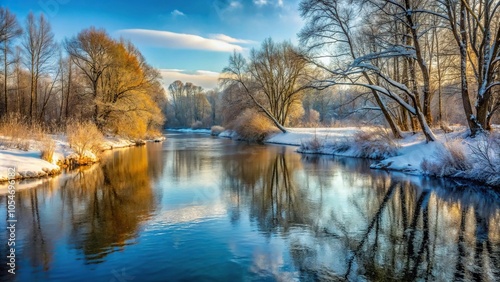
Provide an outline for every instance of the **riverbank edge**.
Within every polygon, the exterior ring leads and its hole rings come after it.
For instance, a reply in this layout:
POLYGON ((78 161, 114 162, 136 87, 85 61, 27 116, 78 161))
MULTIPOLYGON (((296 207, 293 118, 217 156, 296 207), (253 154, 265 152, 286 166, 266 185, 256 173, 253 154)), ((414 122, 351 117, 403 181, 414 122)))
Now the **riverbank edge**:
MULTIPOLYGON (((19 181, 29 179, 37 179, 59 175, 67 167, 75 168, 81 166, 87 166, 99 162, 100 158, 92 153, 86 151, 85 161, 75 161, 76 154, 66 140, 66 135, 51 135, 53 141, 57 144, 54 153, 53 161, 49 162, 42 159, 40 150, 29 150, 25 151, 9 148, 4 148, 0 149, 0 159, 2 162, 0 174, 0 184, 13 180, 19 181), (24 168, 18 168, 21 162, 24 168)), ((167 139, 164 135, 153 138, 134 140, 117 136, 106 136, 100 147, 101 152, 124 148, 140 146, 150 142, 162 142, 167 139)))
MULTIPOLYGON (((265 139, 263 143, 268 144, 285 145, 298 147, 297 152, 306 155, 325 155, 366 159, 370 159, 374 161, 369 168, 374 169, 399 172, 415 176, 439 178, 445 178, 470 181, 490 187, 496 188, 500 186, 500 178, 494 176, 485 179, 481 166, 474 163, 476 159, 473 150, 482 146, 486 141, 480 137, 470 138, 467 128, 460 126, 455 126, 452 133, 439 130, 434 130, 438 140, 433 142, 426 142, 423 134, 409 132, 403 133, 403 139, 393 139, 393 144, 385 151, 368 154, 361 149, 362 145, 355 143, 355 134, 377 130, 373 127, 316 128, 287 128, 288 132, 272 134, 265 139), (467 157, 471 166, 466 172, 461 170, 442 172, 450 169, 445 166, 441 159, 446 152, 447 148, 450 144, 462 150, 467 157), (319 144, 313 149, 303 146, 312 140, 319 140, 319 144), (352 144, 347 148, 338 149, 337 143, 352 144), (426 170, 426 166, 434 166, 433 171, 426 170)), ((242 141, 232 130, 226 130, 217 136, 242 141)), ((492 153, 500 156, 500 152, 496 151, 492 153)), ((498 132, 498 125, 494 130, 498 132)))

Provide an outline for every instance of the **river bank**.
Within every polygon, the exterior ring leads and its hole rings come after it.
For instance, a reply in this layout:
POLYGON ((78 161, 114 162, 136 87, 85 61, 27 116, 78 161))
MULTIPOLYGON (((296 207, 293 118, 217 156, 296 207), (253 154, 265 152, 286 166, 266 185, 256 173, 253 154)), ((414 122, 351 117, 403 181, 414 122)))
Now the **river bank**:
MULTIPOLYGON (((60 174, 62 169, 72 164, 78 165, 75 160, 80 157, 70 145, 65 135, 49 135, 50 139, 54 142, 55 146, 51 162, 42 159, 42 151, 35 146, 29 146, 29 150, 22 150, 10 148, 4 146, 0 146, 0 183, 13 179, 18 180, 32 178, 38 178, 60 174), (14 176, 12 177, 15 170, 14 176)), ((103 151, 142 145, 146 142, 162 142, 166 138, 162 136, 154 139, 138 141, 116 136, 105 136, 103 141, 100 145, 100 150, 103 151)), ((84 152, 86 162, 79 165, 83 165, 94 163, 99 161, 99 156, 89 151, 84 152)))
MULTIPOLYGON (((461 126, 452 127, 453 132, 445 132, 440 129, 434 131, 437 138, 437 142, 426 142, 423 134, 407 132, 403 134, 403 139, 392 139, 389 132, 379 128, 369 127, 319 128, 289 128, 287 133, 279 133, 269 136, 263 143, 298 146, 297 152, 304 154, 319 154, 374 159, 375 161, 370 168, 397 171, 415 175, 458 178, 476 181, 495 187, 500 187, 500 139, 498 135, 498 125, 489 136, 484 135, 473 138, 468 137, 468 129, 461 126)), ((218 136, 237 139, 236 133, 229 131, 225 131, 218 136)))

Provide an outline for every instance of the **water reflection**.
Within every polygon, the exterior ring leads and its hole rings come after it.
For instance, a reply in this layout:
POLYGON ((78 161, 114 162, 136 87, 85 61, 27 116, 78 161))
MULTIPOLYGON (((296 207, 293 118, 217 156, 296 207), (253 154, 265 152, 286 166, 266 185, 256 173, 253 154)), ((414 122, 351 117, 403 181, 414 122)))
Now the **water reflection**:
MULTIPOLYGON (((46 271, 50 269, 56 242, 64 238, 68 240, 67 244, 79 252, 86 263, 92 264, 102 262, 109 253, 122 249, 128 244, 132 244, 140 229, 141 223, 148 219, 156 207, 155 196, 152 190, 152 183, 162 174, 161 147, 153 146, 141 147, 115 151, 105 158, 104 163, 70 172, 66 175, 47 181, 36 189, 18 190, 17 195, 17 225, 18 245, 23 241, 24 247, 17 248, 18 256, 29 261, 31 268, 40 268, 46 271)), ((2 197, 2 212, 5 212, 4 199, 2 197)), ((2 258, 7 251, 2 247, 2 258)), ((6 234, 2 229, 2 238, 6 234)))
POLYGON ((155 209, 155 201, 151 186, 151 182, 158 168, 154 168, 155 160, 149 161, 152 156, 148 155, 146 147, 135 148, 129 152, 118 151, 102 166, 95 167, 95 171, 83 171, 66 182, 63 187, 69 185, 72 189, 64 189, 64 201, 72 219, 71 234, 71 244, 83 252, 88 263, 99 263, 108 253, 122 249, 125 245, 133 243, 132 239, 136 237, 140 223, 147 219, 155 209))
POLYGON ((239 220, 242 206, 249 206, 249 215, 257 224, 260 230, 269 236, 276 234, 290 239, 289 251, 301 280, 386 280, 495 281, 499 276, 500 242, 499 233, 500 206, 499 194, 491 190, 469 187, 461 189, 449 182, 413 178, 413 182, 407 177, 395 177, 383 172, 367 173, 368 164, 355 160, 313 156, 299 157, 293 154, 288 154, 282 149, 259 151, 240 159, 232 159, 225 163, 226 188, 232 200, 232 220, 239 220))
MULTIPOLYGON (((20 258, 19 270, 27 280, 80 280, 60 274, 72 269, 88 278, 109 281, 117 269, 127 268, 127 277, 140 277, 145 281, 183 280, 272 281, 378 281, 382 280, 481 281, 498 281, 500 266, 500 192, 455 182, 419 178, 369 169, 369 162, 355 159, 299 155, 290 147, 249 145, 206 136, 171 136, 166 143, 111 152, 106 162, 56 178, 36 188, 18 191, 20 258)), ((5 218, 5 197, 1 196, 0 217, 5 218)), ((5 257, 8 250, 2 247, 0 256, 5 257)), ((6 231, 0 230, 0 236, 6 236, 6 231)))
POLYGON ((300 156, 296 154, 288 155, 290 148, 280 147, 272 147, 264 150, 252 150, 236 158, 230 156, 223 162, 223 169, 226 173, 223 177, 224 188, 229 189, 232 201, 231 218, 236 219, 240 218, 241 201, 249 201, 242 206, 249 206, 251 219, 258 222, 258 226, 261 230, 270 232, 277 229, 287 232, 291 225, 306 224, 312 220, 308 217, 313 214, 314 204, 305 204, 301 202, 308 197, 305 190, 300 188, 294 176, 301 168, 300 156))

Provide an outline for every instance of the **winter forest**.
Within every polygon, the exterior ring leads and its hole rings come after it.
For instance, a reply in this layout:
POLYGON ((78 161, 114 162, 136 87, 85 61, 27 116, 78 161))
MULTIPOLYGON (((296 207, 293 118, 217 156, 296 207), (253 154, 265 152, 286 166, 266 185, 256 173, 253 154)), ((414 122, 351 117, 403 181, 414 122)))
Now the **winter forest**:
POLYGON ((63 125, 69 120, 91 120, 100 129, 127 136, 142 137, 159 130, 164 124, 168 127, 191 127, 204 128, 219 125, 237 129, 239 124, 247 125, 256 119, 284 131, 286 126, 334 126, 340 124, 381 124, 390 128, 394 137, 400 138, 403 131, 423 132, 429 142, 435 140, 432 128, 449 130, 449 124, 461 124, 469 127, 471 135, 490 130, 498 118, 500 103, 499 67, 500 33, 497 1, 302 1, 300 11, 307 23, 300 33, 298 45, 266 39, 260 47, 251 50, 248 57, 235 53, 230 57, 217 89, 204 89, 189 82, 176 81, 163 90, 158 72, 149 66, 139 51, 131 42, 111 38, 104 30, 91 27, 62 42, 55 42, 50 23, 43 15, 30 14, 27 19, 19 19, 6 8, 1 9, 2 94, 1 105, 2 118, 19 118, 53 127, 63 125))

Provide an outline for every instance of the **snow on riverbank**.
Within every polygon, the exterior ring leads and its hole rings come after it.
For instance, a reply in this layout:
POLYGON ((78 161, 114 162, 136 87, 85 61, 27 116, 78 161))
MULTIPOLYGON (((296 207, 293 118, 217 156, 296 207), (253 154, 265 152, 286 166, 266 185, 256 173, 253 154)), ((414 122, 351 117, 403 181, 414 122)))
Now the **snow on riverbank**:
MULTIPOLYGON (((65 135, 50 135, 50 137, 55 143, 55 148, 51 163, 42 159, 40 150, 32 147, 28 151, 24 151, 15 149, 7 148, 0 146, 0 183, 12 178, 8 172, 14 167, 16 172, 15 179, 38 178, 57 174, 61 172, 61 165, 66 160, 79 158, 70 146, 65 135)), ((101 150, 106 150, 129 147, 138 145, 139 142, 116 136, 106 136, 101 146, 101 150)), ((93 162, 98 161, 98 157, 90 151, 86 151, 84 156, 93 162)), ((161 142, 166 138, 162 136, 148 141, 161 142)))
POLYGON ((354 127, 347 127, 343 128, 289 128, 287 133, 282 133, 276 134, 267 139, 265 143, 280 144, 296 146, 300 146, 303 142, 307 142, 316 136, 320 140, 326 140, 329 142, 340 140, 354 136, 354 134, 360 130, 360 128, 354 127))
POLYGON ((0 181, 5 181, 9 179, 9 175, 15 168, 15 178, 19 179, 24 178, 30 178, 41 177, 49 175, 53 175, 59 173, 61 169, 58 165, 51 163, 41 159, 41 151, 24 151, 12 149, 4 149, 0 151, 0 181))
POLYGON ((321 154, 378 159, 371 167, 375 169, 384 169, 398 171, 416 175, 429 175, 441 177, 457 177, 475 180, 494 186, 500 185, 500 177, 498 172, 500 168, 500 157, 498 133, 489 139, 483 135, 473 139, 468 137, 468 130, 464 127, 456 127, 452 133, 446 133, 441 130, 435 130, 438 141, 427 143, 422 134, 405 133, 404 138, 400 140, 393 140, 386 134, 380 133, 380 129, 365 127, 360 128, 352 127, 344 128, 290 128, 287 133, 279 133, 268 138, 265 143, 302 146, 297 150, 301 153, 321 154), (374 140, 364 140, 358 136, 364 133, 375 135, 380 134, 374 140))

